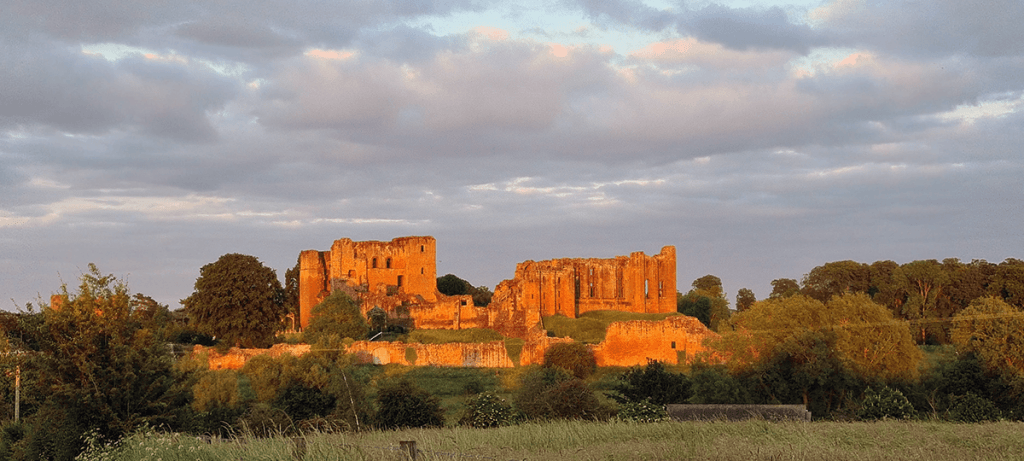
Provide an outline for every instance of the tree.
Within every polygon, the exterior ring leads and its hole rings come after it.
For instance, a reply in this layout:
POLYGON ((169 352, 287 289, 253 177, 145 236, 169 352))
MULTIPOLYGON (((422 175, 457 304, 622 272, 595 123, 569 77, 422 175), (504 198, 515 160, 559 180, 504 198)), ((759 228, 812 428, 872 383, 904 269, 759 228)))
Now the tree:
POLYGON ((917 322, 918 341, 923 344, 927 341, 929 328, 938 325, 933 321, 941 318, 937 310, 937 301, 941 296, 942 289, 949 283, 949 277, 940 264, 935 260, 920 260, 905 264, 901 267, 909 294, 907 301, 903 306, 904 318, 917 322))
POLYGON ((769 297, 771 299, 788 297, 799 293, 800 289, 799 285, 795 279, 781 278, 783 279, 776 279, 771 282, 773 289, 769 297))
POLYGON ((285 328, 295 330, 299 329, 300 309, 300 300, 299 302, 300 289, 299 285, 300 281, 301 260, 297 260, 295 266, 286 270, 285 274, 284 295, 284 303, 288 313, 285 328))
POLYGON ((437 279, 437 288, 440 293, 450 296, 467 295, 471 295, 475 306, 480 307, 486 307, 490 302, 493 294, 486 286, 474 287, 471 283, 452 274, 447 274, 437 279))
POLYGON ((312 318, 304 333, 305 339, 310 344, 315 343, 322 337, 326 335, 336 335, 340 338, 346 338, 361 339, 365 338, 369 330, 367 323, 363 317, 358 303, 340 291, 336 291, 312 308, 312 318))
POLYGON ((829 263, 816 267, 804 276, 802 293, 826 303, 831 297, 848 292, 867 292, 870 285, 870 273, 868 265, 848 260, 829 263))
POLYGON ((41 324, 25 332, 35 337, 24 343, 36 345, 23 367, 37 395, 28 397, 38 402, 38 411, 26 418, 32 430, 25 440, 24 451, 28 459, 73 459, 82 447, 82 433, 94 429, 102 441, 113 442, 143 425, 173 424, 172 413, 175 409, 171 391, 174 380, 171 358, 162 342, 136 319, 150 313, 135 310, 127 285, 110 275, 104 275, 91 263, 88 273, 82 275, 78 292, 70 293, 64 285, 51 306, 43 306, 41 324))
POLYGON ((750 307, 757 301, 755 295, 751 289, 745 288, 741 288, 737 294, 736 301, 736 305, 737 311, 742 312, 746 310, 750 307))
POLYGON ((705 292, 708 296, 713 298, 718 297, 724 298, 724 291, 722 287, 722 283, 720 278, 709 274, 692 281, 692 287, 696 290, 705 292))
POLYGON ((271 344, 275 333, 280 327, 282 320, 288 313, 288 308, 284 303, 284 292, 274 270, 266 267, 255 257, 240 254, 224 254, 216 262, 202 266, 193 294, 181 301, 190 319, 197 327, 227 343, 249 347, 262 347, 271 344))
POLYGON ((1024 379, 1024 312, 1008 304, 998 297, 978 298, 953 318, 952 339, 958 350, 975 353, 982 361, 988 369, 996 371, 1002 375, 1017 379, 1024 379))
POLYGON ((437 279, 437 288, 440 293, 450 296, 464 295, 468 295, 473 286, 469 282, 452 274, 447 274, 437 279))
POLYGON ((851 372, 858 377, 874 380, 907 380, 915 378, 922 355, 912 340, 907 323, 895 321, 887 309, 872 302, 866 294, 845 294, 832 298, 827 304, 803 295, 771 299, 755 303, 751 308, 733 317, 730 323, 733 331, 725 333, 711 346, 725 357, 733 372, 753 374, 772 393, 793 398, 793 392, 785 389, 796 389, 805 403, 816 393, 832 401, 841 400, 843 390, 850 388, 851 372))
POLYGON ((696 318, 707 327, 711 328, 711 320, 712 302, 710 297, 698 295, 692 290, 686 294, 677 293, 677 311, 681 314, 696 318))

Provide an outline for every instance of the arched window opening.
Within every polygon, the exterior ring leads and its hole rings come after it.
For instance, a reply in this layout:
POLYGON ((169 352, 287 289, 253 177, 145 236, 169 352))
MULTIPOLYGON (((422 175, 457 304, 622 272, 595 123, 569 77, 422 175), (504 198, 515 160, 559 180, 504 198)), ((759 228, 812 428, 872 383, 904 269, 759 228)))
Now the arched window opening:
POLYGON ((374 257, 371 262, 371 267, 375 269, 376 267, 377 269, 377 259, 378 258, 374 257))

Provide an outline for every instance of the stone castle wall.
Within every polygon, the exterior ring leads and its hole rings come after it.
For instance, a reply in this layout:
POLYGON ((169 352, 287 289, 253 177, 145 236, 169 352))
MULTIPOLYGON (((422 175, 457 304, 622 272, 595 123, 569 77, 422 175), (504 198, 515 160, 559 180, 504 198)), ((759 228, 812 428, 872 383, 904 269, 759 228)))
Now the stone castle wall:
POLYGON ((530 331, 540 325, 542 316, 561 315, 574 318, 586 312, 597 310, 614 310, 642 313, 666 313, 676 311, 676 254, 674 246, 665 246, 658 255, 648 256, 640 252, 608 259, 586 258, 571 258, 524 262, 517 265, 513 279, 501 282, 496 288, 490 306, 475 307, 470 296, 445 296, 436 290, 436 244, 433 237, 398 237, 388 242, 370 241, 357 243, 349 239, 336 239, 330 251, 307 250, 300 253, 300 325, 308 326, 313 307, 333 290, 342 289, 359 298, 363 315, 378 305, 391 317, 411 320, 417 329, 442 329, 490 328, 510 337, 526 338, 530 331))
MULTIPOLYGON (((378 341, 357 341, 348 346, 347 352, 355 355, 361 363, 427 366, 505 368, 543 363, 544 352, 554 344, 573 342, 570 338, 552 338, 535 329, 524 343, 517 362, 510 358, 504 342, 427 344, 378 341)), ((661 321, 612 322, 604 342, 590 347, 595 355, 598 366, 643 366, 650 360, 657 360, 667 364, 690 363, 697 354, 706 350, 703 345, 704 339, 718 336, 694 318, 685 316, 674 316, 661 321)), ((265 353, 275 357, 286 353, 299 356, 310 351, 310 345, 291 345, 279 344, 270 349, 244 349, 232 348, 227 354, 218 354, 215 349, 196 346, 192 355, 207 354, 211 369, 241 369, 249 359, 265 353)))

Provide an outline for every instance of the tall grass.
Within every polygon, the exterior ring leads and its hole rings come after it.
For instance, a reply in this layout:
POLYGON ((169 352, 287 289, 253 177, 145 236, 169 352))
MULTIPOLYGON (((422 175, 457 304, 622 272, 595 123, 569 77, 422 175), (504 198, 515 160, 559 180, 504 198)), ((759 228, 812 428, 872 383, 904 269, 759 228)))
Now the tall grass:
MULTIPOLYGON (((303 461, 330 460, 405 459, 398 449, 398 441, 414 440, 422 452, 419 459, 529 459, 533 460, 664 459, 762 460, 916 460, 939 461, 971 459, 1002 460, 1020 459, 1024 449, 1021 423, 1007 422, 971 425, 914 421, 779 423, 760 421, 732 422, 668 422, 645 424, 609 422, 556 421, 487 429, 450 428, 330 434, 313 432, 305 436, 306 452, 303 461)), ((173 434, 140 434, 123 441, 121 450, 90 459, 131 460, 179 460, 292 459, 295 443, 292 438, 254 439, 243 435, 237 440, 209 444, 197 438, 173 434)))

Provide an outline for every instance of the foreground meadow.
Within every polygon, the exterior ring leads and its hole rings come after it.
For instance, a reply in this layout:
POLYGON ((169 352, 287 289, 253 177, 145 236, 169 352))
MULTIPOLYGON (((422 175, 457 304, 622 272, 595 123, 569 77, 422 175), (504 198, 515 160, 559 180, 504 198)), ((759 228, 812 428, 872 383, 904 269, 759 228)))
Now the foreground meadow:
POLYGON ((236 438, 210 442, 194 436, 155 433, 137 434, 123 441, 118 447, 87 452, 78 459, 101 460, 285 460, 300 459, 307 461, 332 460, 396 460, 409 458, 399 448, 399 441, 415 441, 420 452, 417 459, 574 460, 648 459, 653 460, 697 459, 720 460, 922 460, 933 461, 975 459, 990 460, 1024 460, 1024 424, 1015 422, 976 424, 912 421, 780 423, 761 421, 731 422, 665 422, 646 424, 611 422, 556 421, 488 429, 446 428, 335 434, 311 433, 304 437, 305 453, 297 453, 297 439, 289 437, 259 439, 242 436, 236 438))

